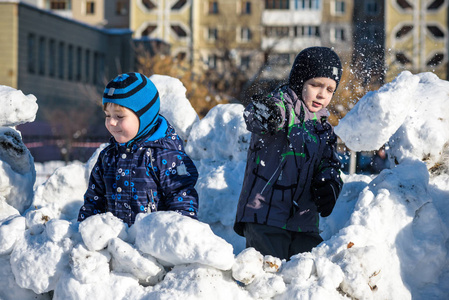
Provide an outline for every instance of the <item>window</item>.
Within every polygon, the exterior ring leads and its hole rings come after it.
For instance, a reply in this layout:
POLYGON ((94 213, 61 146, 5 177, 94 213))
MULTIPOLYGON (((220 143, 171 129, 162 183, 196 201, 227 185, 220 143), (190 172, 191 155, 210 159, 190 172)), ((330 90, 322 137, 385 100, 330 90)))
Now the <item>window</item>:
POLYGON ((177 60, 182 61, 187 57, 187 56, 186 52, 180 52, 175 55, 177 56, 175 56, 177 60))
POLYGON ((179 0, 170 8, 173 10, 179 10, 184 7, 187 2, 187 0, 179 0))
POLYGON ((307 25, 303 26, 299 26, 295 27, 294 37, 320 37, 320 31, 318 26, 310 26, 307 25))
POLYGON ((295 10, 318 10, 320 7, 320 0, 294 0, 295 10))
POLYGON ((60 79, 64 79, 64 70, 65 56, 64 58, 65 52, 65 46, 63 42, 60 42, 58 48, 58 76, 60 79))
POLYGON ((217 67, 217 56, 214 54, 208 56, 207 64, 209 68, 214 69, 217 67))
POLYGON ((248 15, 251 14, 251 2, 249 1, 242 1, 241 4, 241 10, 242 14, 248 15))
POLYGON ((405 36, 412 31, 413 27, 413 25, 403 25, 396 33, 396 38, 399 39, 405 36))
POLYGON ((93 84, 97 84, 98 80, 98 75, 99 67, 98 69, 99 63, 99 56, 98 52, 94 52, 93 70, 93 84))
POLYGON ((270 27, 265 27, 265 36, 270 37, 288 37, 289 35, 289 27, 285 26, 268 26, 270 27))
POLYGON ((444 58, 444 54, 440 53, 437 53, 427 62, 427 66, 432 67, 436 66, 441 63, 443 62, 444 58))
POLYGON ((218 38, 218 32, 217 28, 208 28, 208 32, 207 39, 210 41, 216 41, 218 38))
POLYGON ((428 5, 427 9, 430 10, 437 10, 444 4, 444 0, 436 0, 434 1, 428 5))
POLYGON ((334 5, 334 10, 335 14, 344 14, 345 12, 345 1, 339 0, 335 0, 334 5))
POLYGON ((91 69, 90 60, 90 50, 87 50, 86 48, 85 55, 85 81, 86 83, 89 82, 90 78, 90 67, 91 69))
POLYGON ((240 40, 243 42, 247 42, 252 40, 252 33, 250 29, 245 27, 246 28, 242 28, 240 32, 240 40))
POLYGON ((366 0, 365 3, 365 10, 366 14, 371 15, 377 15, 379 11, 378 12, 379 8, 377 1, 379 0, 366 0))
POLYGON ((242 56, 240 60, 240 65, 243 70, 246 70, 250 68, 251 58, 248 54, 247 56, 242 56))
POLYGON ((142 3, 144 7, 148 9, 148 10, 155 9, 156 7, 156 5, 150 0, 141 0, 142 3))
POLYGON ((74 46, 70 45, 68 47, 68 79, 71 80, 73 79, 73 63, 74 65, 73 58, 73 47, 74 46))
POLYGON ((268 9, 289 9, 289 0, 265 0, 265 8, 268 9))
POLYGON ((181 26, 177 25, 171 25, 171 29, 175 32, 178 37, 182 38, 187 37, 187 33, 181 26))
POLYGON ((141 35, 144 36, 148 36, 150 35, 156 30, 157 26, 155 25, 148 25, 142 33, 141 35))
POLYGON ((86 15, 91 15, 95 14, 95 1, 86 1, 86 12, 85 10, 86 15))
POLYGON ((400 8, 405 9, 403 10, 408 10, 413 8, 413 6, 406 0, 396 0, 396 1, 400 8))
POLYGON ((27 40, 27 60, 28 72, 34 74, 35 72, 35 59, 34 55, 35 41, 35 35, 33 34, 29 34, 27 40))
POLYGON ((209 1, 208 13, 211 14, 218 14, 219 12, 218 2, 216 1, 209 1))
POLYGON ((50 9, 53 10, 64 10, 69 9, 68 5, 66 0, 51 0, 50 3, 50 9))
POLYGON ((76 74, 75 78, 77 81, 81 81, 82 67, 82 51, 81 47, 78 47, 76 53, 76 74))
POLYGON ((427 27, 428 31, 432 34, 432 36, 438 39, 444 38, 444 33, 438 26, 434 25, 428 25, 427 27))
POLYGON ((396 59, 399 63, 403 65, 410 64, 411 62, 408 58, 404 53, 399 52, 397 53, 396 54, 396 59))
POLYGON ((56 57, 56 45, 54 40, 52 38, 49 42, 49 76, 54 77, 55 75, 56 57))
POLYGON ((126 15, 128 11, 128 9, 125 1, 117 1, 115 11, 116 15, 126 15))
POLYGON ((332 41, 335 42, 341 42, 346 40, 345 33, 345 32, 344 28, 334 28, 333 30, 332 41))
POLYGON ((46 53, 45 44, 46 42, 44 37, 40 37, 39 39, 38 54, 38 72, 40 75, 44 75, 45 73, 45 57, 46 53))

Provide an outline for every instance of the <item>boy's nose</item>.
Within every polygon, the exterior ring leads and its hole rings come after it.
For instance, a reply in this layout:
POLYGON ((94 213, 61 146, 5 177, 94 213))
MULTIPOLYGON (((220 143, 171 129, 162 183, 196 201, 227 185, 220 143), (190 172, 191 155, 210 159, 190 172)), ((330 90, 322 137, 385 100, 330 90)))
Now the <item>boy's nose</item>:
POLYGON ((108 122, 110 126, 114 126, 118 123, 117 122, 114 118, 110 118, 108 121, 108 122))

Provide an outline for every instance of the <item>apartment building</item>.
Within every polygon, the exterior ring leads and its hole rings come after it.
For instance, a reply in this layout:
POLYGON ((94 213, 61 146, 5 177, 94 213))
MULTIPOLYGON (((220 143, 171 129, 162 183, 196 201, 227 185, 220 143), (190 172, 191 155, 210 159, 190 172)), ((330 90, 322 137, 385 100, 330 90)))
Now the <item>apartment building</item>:
POLYGON ((261 0, 223 0, 207 1, 195 0, 193 12, 194 44, 193 50, 194 58, 194 66, 197 68, 205 68, 220 69, 227 68, 226 63, 233 59, 238 67, 239 66, 242 72, 254 73, 260 65, 264 58, 260 50, 261 38, 261 16, 263 8, 260 4, 261 0))
POLYGON ((142 41, 151 40, 159 40, 170 45, 170 51, 172 56, 191 61, 192 57, 192 39, 193 35, 192 30, 192 8, 193 0, 136 0, 130 2, 130 28, 134 33, 133 35, 134 39, 142 41))
POLYGON ((334 48, 343 57, 349 56, 352 51, 352 46, 348 47, 352 42, 352 19, 353 1, 345 0, 265 0, 261 21, 263 29, 262 43, 261 44, 263 50, 270 52, 267 61, 268 71, 265 76, 281 79, 287 76, 295 57, 302 49, 313 46, 326 46, 334 48))
POLYGON ((103 30, 78 22, 58 16, 50 12, 20 2, 0 1, 0 28, 2 40, 0 51, 0 83, 22 90, 26 93, 33 93, 42 101, 53 99, 63 101, 76 100, 84 96, 83 90, 92 90, 103 89, 105 80, 112 78, 120 71, 129 70, 133 62, 131 38, 130 30, 116 31, 103 30))
POLYGON ((442 0, 388 0, 385 5, 385 27, 386 41, 385 45, 386 53, 386 80, 389 81, 396 77, 396 75, 406 68, 414 73, 429 72, 433 72, 443 79, 447 78, 448 44, 448 1, 442 0))
MULTIPOLYGON (((39 109, 37 116, 37 121, 53 122, 53 127, 55 119, 51 114, 57 108, 67 115, 78 107, 80 112, 74 120, 60 118, 59 128, 69 124, 74 126, 81 125, 83 117, 87 118, 94 108, 99 108, 98 117, 101 118, 101 110, 98 104, 105 84, 119 73, 132 71, 133 67, 132 33, 128 29, 122 30, 106 30, 84 24, 22 2, 0 1, 0 84, 9 86, 21 90, 26 94, 34 94, 38 100, 39 109)), ((50 135, 55 132, 49 131, 45 135, 50 135)))
POLYGON ((24 2, 38 7, 42 9, 49 10, 61 16, 68 18, 72 18, 78 21, 94 26, 105 28, 129 28, 129 6, 130 0, 27 0, 24 2))

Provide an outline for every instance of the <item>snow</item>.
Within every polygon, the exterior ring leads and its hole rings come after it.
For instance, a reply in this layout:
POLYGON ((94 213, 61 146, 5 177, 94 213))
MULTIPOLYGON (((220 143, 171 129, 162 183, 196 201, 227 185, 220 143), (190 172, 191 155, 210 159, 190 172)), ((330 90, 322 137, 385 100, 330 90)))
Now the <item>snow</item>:
POLYGON ((185 89, 177 79, 156 75, 152 77, 161 93, 161 111, 186 140, 186 151, 195 160, 200 176, 196 187, 200 196, 199 222, 169 211, 139 215, 135 224, 129 227, 109 213, 93 216, 80 224, 76 220, 91 169, 102 146, 85 165, 79 162, 61 166, 44 182, 36 183, 36 169, 46 169, 41 165, 36 165, 13 126, 33 120, 37 109, 35 97, 0 85, 0 103, 9 110, 0 114, 0 299, 271 299, 445 299, 449 290, 449 182, 448 161, 449 83, 430 73, 413 74, 406 71, 380 89, 366 94, 336 128, 336 132, 350 149, 361 151, 376 150, 385 144, 391 167, 377 175, 341 174, 345 184, 332 214, 319 220, 324 242, 310 252, 294 255, 289 262, 262 255, 252 248, 245 249, 245 240, 233 233, 232 226, 242 181, 250 135, 246 130, 242 115, 243 107, 236 104, 217 105, 200 121, 185 96, 185 89))

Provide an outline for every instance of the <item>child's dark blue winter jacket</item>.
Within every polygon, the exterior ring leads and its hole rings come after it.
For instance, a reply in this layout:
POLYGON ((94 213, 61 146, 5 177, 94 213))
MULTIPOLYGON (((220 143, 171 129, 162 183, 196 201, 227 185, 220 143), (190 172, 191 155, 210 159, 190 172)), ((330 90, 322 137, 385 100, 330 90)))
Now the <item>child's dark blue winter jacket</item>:
POLYGON ((100 213, 111 212, 130 226, 134 223, 137 214, 161 210, 164 211, 171 210, 196 219, 198 210, 198 194, 194 187, 198 178, 198 172, 192 160, 186 155, 182 142, 172 126, 161 115, 156 131, 151 135, 129 145, 120 145, 112 138, 110 143, 100 154, 97 162, 91 172, 88 189, 84 196, 84 203, 79 212, 78 221, 82 221, 88 217, 100 213))
POLYGON ((332 127, 327 121, 327 110, 323 109, 316 113, 311 113, 290 87, 284 86, 274 91, 269 97, 280 109, 282 122, 269 133, 263 125, 254 115, 254 107, 251 103, 245 110, 244 116, 248 130, 252 132, 250 148, 248 152, 245 176, 237 209, 236 220, 234 228, 238 234, 243 235, 244 223, 257 223, 282 228, 296 232, 318 232, 319 217, 311 188, 317 183, 332 183, 340 190, 343 183, 340 177, 340 163, 336 151, 336 143, 337 139, 332 127))

